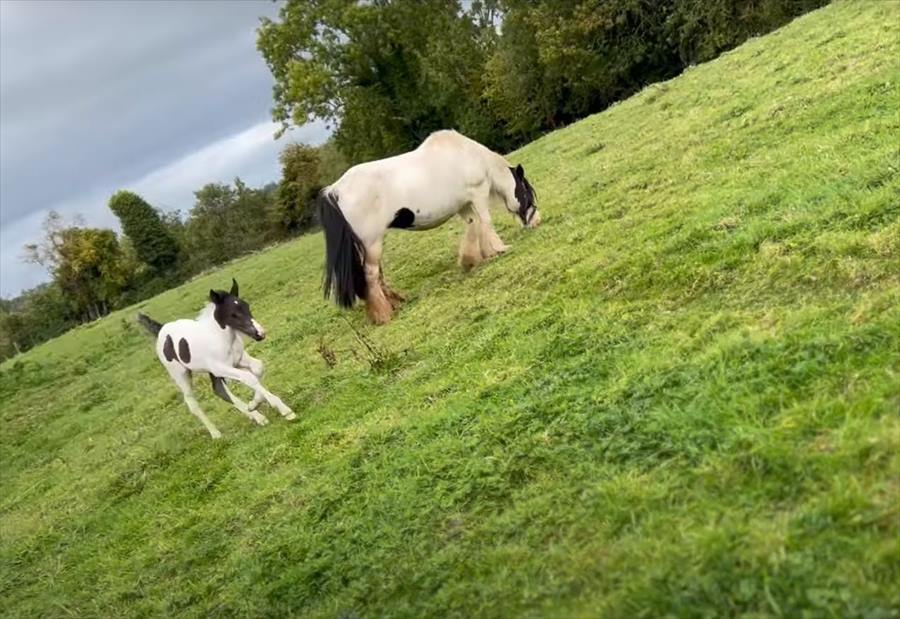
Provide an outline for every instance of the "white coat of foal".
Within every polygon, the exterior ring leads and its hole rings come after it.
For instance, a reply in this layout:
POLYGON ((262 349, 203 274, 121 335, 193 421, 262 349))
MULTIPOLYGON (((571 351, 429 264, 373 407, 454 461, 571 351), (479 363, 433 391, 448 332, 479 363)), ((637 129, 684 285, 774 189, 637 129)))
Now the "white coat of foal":
POLYGON ((439 226, 456 214, 467 224, 459 252, 459 263, 466 270, 509 249, 493 230, 489 206, 492 200, 498 200, 528 228, 536 227, 540 222, 533 189, 526 179, 522 165, 513 167, 500 155, 455 131, 445 130, 433 133, 415 150, 392 157, 360 164, 351 168, 336 182, 323 190, 320 197, 319 212, 326 239, 325 297, 334 293, 335 301, 342 307, 351 308, 357 298, 366 300, 368 316, 375 324, 385 324, 403 298, 385 283, 381 263, 384 235, 389 228, 425 230, 439 226))
POLYGON ((256 410, 264 399, 288 420, 295 419, 296 415, 281 399, 267 390, 260 381, 264 372, 264 364, 246 353, 241 333, 261 342, 265 337, 265 329, 253 318, 248 304, 238 296, 238 283, 233 279, 231 292, 210 290, 209 303, 195 319, 179 319, 163 325, 143 314, 138 314, 138 320, 149 332, 157 337, 156 350, 159 359, 183 394, 184 400, 189 409, 204 425, 213 439, 221 438, 221 433, 205 415, 193 394, 192 372, 208 372, 215 393, 259 425, 266 425, 269 420, 256 410), (226 387, 225 378, 244 383, 254 391, 254 396, 249 405, 240 400, 226 387))

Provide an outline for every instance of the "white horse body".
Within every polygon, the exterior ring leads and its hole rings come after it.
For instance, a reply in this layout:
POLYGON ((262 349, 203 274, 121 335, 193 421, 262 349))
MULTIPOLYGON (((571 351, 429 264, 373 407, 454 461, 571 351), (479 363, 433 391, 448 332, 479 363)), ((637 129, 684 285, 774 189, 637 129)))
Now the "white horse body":
POLYGON ((367 245, 379 241, 399 209, 405 207, 414 212, 415 219, 409 230, 425 230, 440 226, 466 206, 490 198, 491 194, 502 198, 511 210, 516 210, 514 191, 515 182, 505 159, 478 143, 454 131, 441 131, 430 136, 415 150, 385 159, 360 164, 350 169, 336 182, 326 189, 337 196, 344 214, 361 240, 367 245))
POLYGON ((333 282, 337 303, 348 308, 357 297, 365 298, 370 317, 377 325, 386 322, 402 298, 384 283, 381 262, 384 236, 388 228, 427 230, 441 225, 456 214, 466 221, 466 231, 460 247, 460 264, 467 269, 508 249, 493 230, 489 207, 492 200, 501 202, 507 210, 518 215, 525 227, 536 227, 541 221, 534 202, 534 194, 521 166, 514 168, 500 155, 454 131, 440 131, 431 135, 415 151, 354 166, 333 184, 323 190, 319 213, 326 234, 327 255, 325 290, 328 296, 333 282))

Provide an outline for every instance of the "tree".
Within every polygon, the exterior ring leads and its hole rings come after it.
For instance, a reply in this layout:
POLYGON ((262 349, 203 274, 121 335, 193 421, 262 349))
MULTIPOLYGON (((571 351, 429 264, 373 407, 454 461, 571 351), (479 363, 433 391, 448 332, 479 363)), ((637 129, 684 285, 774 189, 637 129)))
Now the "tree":
POLYGON ((166 272, 174 266, 178 259, 179 249, 176 241, 161 218, 160 213, 138 195, 129 191, 118 191, 110 198, 109 207, 119 219, 124 233, 130 240, 139 259, 158 273, 166 272))
POLYGON ((315 198, 321 187, 320 160, 318 149, 302 144, 291 143, 284 148, 280 155, 280 160, 282 167, 282 178, 277 190, 277 196, 270 212, 271 224, 276 234, 281 237, 293 236, 311 227, 315 218, 315 198))
POLYGON ((24 292, 12 300, 0 300, 0 360, 31 348, 38 344, 61 334, 78 322, 73 319, 71 310, 58 286, 54 283, 46 283, 24 292))
POLYGON ((275 79, 273 117, 285 128, 319 118, 335 124, 334 143, 353 162, 386 156, 413 148, 435 129, 455 128, 496 150, 506 151, 542 133, 601 110, 650 83, 674 76, 692 62, 707 60, 753 36, 768 31, 829 0, 521 0, 473 0, 464 8, 460 2, 443 0, 381 0, 367 3, 336 0, 289 0, 280 8, 279 21, 263 20, 256 43, 275 79))
POLYGON ((196 271, 221 263, 263 246, 270 234, 268 215, 274 198, 272 190, 248 188, 238 177, 232 186, 219 183, 209 183, 194 193, 196 200, 185 226, 185 236, 192 269, 196 271))
POLYGON ((479 19, 462 10, 458 2, 443 0, 398 0, 391 2, 356 3, 327 0, 288 0, 280 10, 280 22, 265 20, 259 30, 258 45, 275 79, 273 117, 285 127, 302 125, 316 117, 337 124, 335 143, 353 162, 393 154, 414 147, 433 130, 454 127, 491 146, 502 136, 483 101, 481 79, 487 51, 493 39, 493 25, 483 22, 494 14, 489 9, 494 3, 476 2, 479 19))
POLYGON ((47 267, 55 282, 76 314, 83 320, 94 320, 108 313, 118 300, 133 276, 132 266, 122 251, 115 233, 111 230, 66 225, 58 213, 51 212, 44 222, 44 238, 41 243, 25 245, 25 260, 47 267))

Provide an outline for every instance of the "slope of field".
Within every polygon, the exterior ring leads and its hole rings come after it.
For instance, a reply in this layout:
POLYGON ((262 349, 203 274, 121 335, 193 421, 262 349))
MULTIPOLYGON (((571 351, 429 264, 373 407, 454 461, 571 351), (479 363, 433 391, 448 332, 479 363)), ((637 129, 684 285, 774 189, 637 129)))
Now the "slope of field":
POLYGON ((269 364, 265 383, 300 413, 293 424, 264 409, 272 424, 259 428, 213 396, 204 376, 196 380, 201 404, 226 436, 215 443, 191 415, 157 361, 131 309, 74 331, 1 366, 2 484, 0 503, 0 606, 7 617, 246 616, 362 617, 785 616, 897 617, 900 606, 900 479, 900 116, 900 3, 840 1, 598 115, 530 144, 509 158, 524 164, 539 194, 545 225, 528 232, 498 213, 500 235, 513 246, 510 253, 464 276, 454 265, 458 223, 427 233, 394 233, 387 239, 386 274, 411 300, 384 329, 366 326, 361 309, 345 314, 320 298, 323 243, 319 234, 248 257, 141 305, 151 316, 164 320, 196 313, 210 287, 224 288, 236 276, 271 339, 250 348, 269 364))

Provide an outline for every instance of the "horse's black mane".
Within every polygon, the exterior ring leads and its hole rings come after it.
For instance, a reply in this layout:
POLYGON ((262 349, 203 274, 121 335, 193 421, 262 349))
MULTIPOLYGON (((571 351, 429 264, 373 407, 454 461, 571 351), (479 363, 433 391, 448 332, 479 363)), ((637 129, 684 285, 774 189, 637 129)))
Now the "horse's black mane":
POLYGON ((536 210, 536 203, 537 195, 536 191, 526 178, 523 169, 521 175, 517 173, 517 168, 511 168, 510 169, 516 183, 516 189, 517 199, 521 190, 523 199, 519 201, 519 207, 517 213, 520 219, 524 222, 528 221, 528 212, 536 210))

